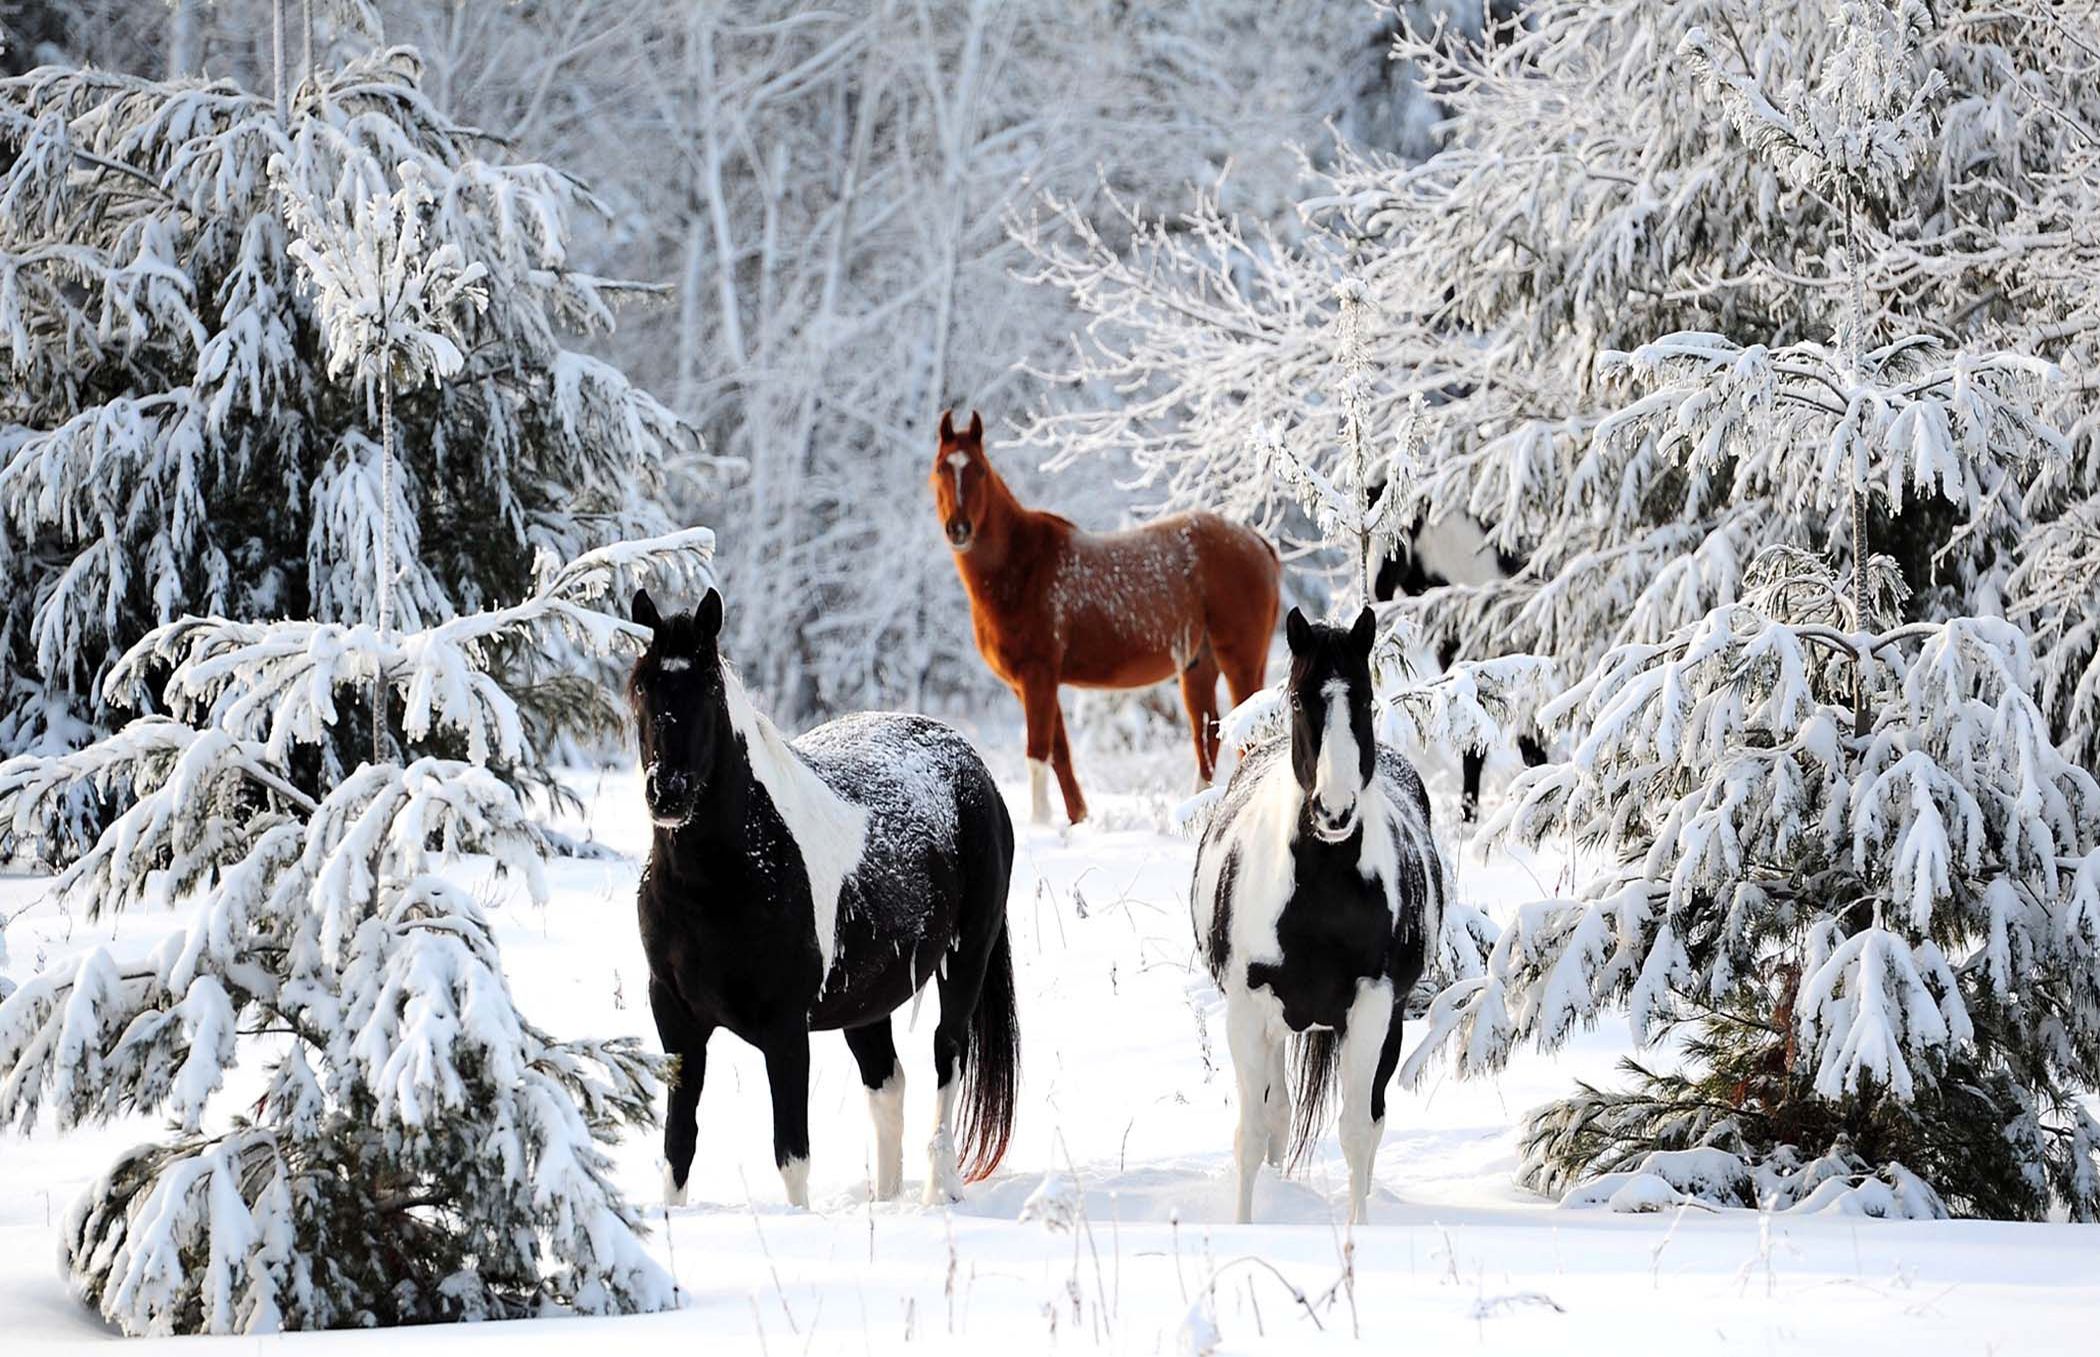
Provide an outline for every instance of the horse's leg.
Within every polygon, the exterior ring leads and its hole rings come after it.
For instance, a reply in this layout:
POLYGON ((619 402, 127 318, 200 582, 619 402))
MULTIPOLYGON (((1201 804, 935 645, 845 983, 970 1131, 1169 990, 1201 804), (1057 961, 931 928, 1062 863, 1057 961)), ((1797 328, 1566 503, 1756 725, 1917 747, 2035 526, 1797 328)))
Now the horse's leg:
POLYGON ((1343 1093, 1339 1136, 1350 1179, 1350 1224, 1365 1224, 1373 1161, 1384 1129, 1384 1092, 1398 1058, 1402 1017, 1391 980, 1362 981, 1348 1014, 1340 1051, 1340 1075, 1343 1093))
POLYGON ((1220 670, 1210 648, 1207 644, 1181 675, 1181 690, 1190 723, 1197 758, 1197 790, 1208 786, 1214 778, 1218 748, 1217 685, 1220 670))
POLYGON ((1274 1039, 1261 1004, 1242 990, 1228 994, 1226 1009, 1227 1040, 1235 1071, 1239 1103, 1235 1145, 1237 1177, 1236 1223, 1251 1223, 1253 1194, 1262 1161, 1271 1155, 1271 1126, 1268 1096, 1273 1093, 1287 1104, 1287 1085, 1271 1086, 1273 1069, 1280 1064, 1281 1043, 1274 1039))
POLYGON ((844 1036, 857 1061, 867 1093, 876 1142, 875 1162, 870 1187, 875 1200, 893 1199, 901 1191, 904 1073, 896 1055, 890 1018, 886 1016, 866 1026, 846 1030, 844 1036))
POLYGON ((668 1205, 683 1205, 697 1142, 697 1108, 705 1077, 707 1041, 712 1029, 694 1018, 680 999, 666 985, 652 979, 649 990, 652 1011, 664 1050, 677 1059, 677 1073, 669 1095, 665 1126, 664 1202, 668 1205))
POLYGON ((1076 825, 1087 819, 1088 809, 1077 780, 1065 722, 1060 708, 1055 709, 1055 726, 1052 764, 1057 776, 1070 823, 1076 825))
POLYGON ((1460 810, 1462 823, 1471 824, 1477 822, 1479 800, 1485 763, 1485 752, 1476 748, 1468 748, 1462 754, 1462 788, 1460 810))
POLYGON ((809 1039, 807 1028, 798 1025, 770 1033, 760 1046, 766 1061, 773 1110, 775 1155, 790 1205, 806 1209, 809 1205, 809 1136, 808 1113, 809 1039))
POLYGON ((1286 1055, 1286 1043, 1274 1040, 1270 1045, 1267 1092, 1264 1107, 1268 1134, 1267 1161, 1271 1167, 1282 1170, 1289 1150, 1292 1114, 1286 1055))
POLYGON ((1257 634, 1250 628, 1247 634, 1227 639, 1213 634, 1211 643, 1234 707, 1240 705, 1264 686, 1270 638, 1274 625, 1274 611, 1272 607, 1268 625, 1257 634))
POLYGON ((1022 701, 1026 726, 1026 753, 1030 784, 1031 822, 1046 825, 1050 819, 1048 785, 1061 717, 1054 677, 1044 672, 1018 680, 1017 689, 1022 701))

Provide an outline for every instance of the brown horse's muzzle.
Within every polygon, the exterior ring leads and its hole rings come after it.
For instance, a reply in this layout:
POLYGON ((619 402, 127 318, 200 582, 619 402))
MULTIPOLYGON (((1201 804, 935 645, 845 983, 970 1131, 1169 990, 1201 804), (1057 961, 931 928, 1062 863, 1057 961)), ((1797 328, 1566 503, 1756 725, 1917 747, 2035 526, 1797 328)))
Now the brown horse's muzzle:
POLYGON ((949 543, 954 551, 966 551, 972 543, 972 528, 967 519, 958 517, 950 520, 946 526, 946 532, 949 543))

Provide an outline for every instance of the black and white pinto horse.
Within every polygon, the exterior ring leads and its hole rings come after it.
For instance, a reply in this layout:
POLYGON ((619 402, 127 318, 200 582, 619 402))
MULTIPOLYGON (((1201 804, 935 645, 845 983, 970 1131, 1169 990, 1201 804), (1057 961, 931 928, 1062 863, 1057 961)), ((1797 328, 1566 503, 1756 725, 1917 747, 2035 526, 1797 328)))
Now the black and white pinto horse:
POLYGON ((1190 902, 1207 967, 1225 995, 1227 1034, 1238 1086, 1237 1221, 1250 1222, 1254 1187, 1263 1159, 1280 1168, 1301 1158, 1319 1133, 1337 1083, 1341 1097, 1339 1134, 1350 1177, 1350 1221, 1364 1221, 1373 1159, 1384 1128, 1386 1089, 1398 1063, 1404 999, 1425 970, 1441 924, 1445 878, 1424 786, 1408 761, 1373 741, 1370 658, 1376 626, 1368 608, 1349 629, 1310 622, 1295 608, 1288 614, 1290 734, 1247 753, 1234 774, 1199 846, 1190 902))
POLYGON ((1005 915, 1015 836, 991 775, 970 745, 950 727, 918 715, 862 714, 834 720, 790 743, 759 713, 717 651, 723 600, 712 589, 694 613, 662 616, 645 591, 635 594, 631 614, 652 636, 629 681, 654 838, 638 901, 653 1013, 663 1045, 678 1061, 665 1128, 666 1200, 682 1203, 697 1142, 697 1117, 710 1035, 723 1027, 763 1051, 771 1088, 775 1158, 792 1205, 808 1206, 810 1031, 841 1029, 867 1088, 876 1141, 873 1195, 893 1198, 902 1188, 903 1073, 893 1043, 890 1015, 937 975, 940 1013, 933 1040, 938 1093, 925 1200, 959 1200, 962 1182, 988 1176, 1005 1152, 1013 1121, 1018 1065, 1014 985, 1005 915))
MULTIPOLYGON (((1510 579, 1523 568, 1523 561, 1495 547, 1479 524, 1460 514, 1433 522, 1421 519, 1396 543, 1393 553, 1381 565, 1373 585, 1378 600, 1420 596, 1435 589, 1452 586, 1478 587, 1510 579)), ((1462 750, 1461 818, 1469 823, 1475 820, 1487 754, 1479 748, 1462 750)), ((1528 767, 1544 763, 1546 752, 1533 733, 1523 732, 1516 737, 1517 750, 1528 767)), ((1448 669, 1458 657, 1458 645, 1447 641, 1437 654, 1439 669, 1448 669)))

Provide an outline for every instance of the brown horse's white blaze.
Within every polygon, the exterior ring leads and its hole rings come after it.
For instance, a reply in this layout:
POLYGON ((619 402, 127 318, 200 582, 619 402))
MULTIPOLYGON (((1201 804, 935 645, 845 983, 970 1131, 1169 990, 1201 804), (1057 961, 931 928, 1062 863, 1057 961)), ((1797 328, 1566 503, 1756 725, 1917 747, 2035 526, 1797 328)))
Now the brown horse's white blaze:
POLYGON ((1179 677, 1191 725, 1199 784, 1212 780, 1218 751, 1217 684, 1222 674, 1235 704, 1261 688, 1277 614, 1281 568, 1277 553, 1258 533, 1209 513, 1184 513, 1118 533, 1088 533, 1062 517, 1022 506, 985 456, 982 418, 973 412, 968 429, 957 431, 949 414, 942 417, 938 450, 929 474, 943 528, 971 604, 976 645, 989 666, 1020 698, 1024 710, 1034 819, 1048 820, 1047 778, 1054 770, 1072 823, 1086 817, 1058 699, 1059 685, 1124 689, 1179 677))

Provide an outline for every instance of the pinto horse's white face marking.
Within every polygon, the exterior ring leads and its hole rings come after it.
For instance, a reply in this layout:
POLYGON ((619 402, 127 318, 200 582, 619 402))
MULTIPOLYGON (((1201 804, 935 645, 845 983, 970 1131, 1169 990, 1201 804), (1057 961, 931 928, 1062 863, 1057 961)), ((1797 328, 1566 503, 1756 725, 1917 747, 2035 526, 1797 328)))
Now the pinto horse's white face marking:
POLYGON ((955 492, 959 504, 963 499, 963 475, 970 462, 968 454, 959 450, 946 455, 945 463, 951 469, 955 482, 955 492))
POLYGON ((667 656, 658 661, 658 669, 664 673, 681 673, 690 671, 692 664, 691 659, 680 656, 667 656))
POLYGON ((1355 830, 1362 817, 1361 801, 1366 787, 1362 757, 1353 726, 1349 683, 1339 678, 1327 680, 1320 692, 1326 711, 1311 796, 1313 803, 1311 821, 1314 835, 1327 842, 1344 842, 1355 830))

